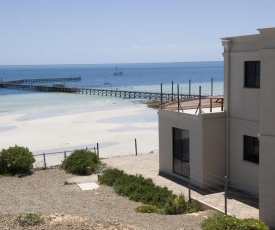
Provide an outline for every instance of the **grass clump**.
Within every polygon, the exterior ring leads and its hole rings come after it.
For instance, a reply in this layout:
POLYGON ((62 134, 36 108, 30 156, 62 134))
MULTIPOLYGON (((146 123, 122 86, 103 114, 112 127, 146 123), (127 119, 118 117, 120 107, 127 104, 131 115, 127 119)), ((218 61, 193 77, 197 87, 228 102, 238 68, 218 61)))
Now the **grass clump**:
POLYGON ((86 150, 75 150, 72 154, 65 158, 63 162, 62 161, 61 169, 63 169, 67 172, 70 173, 77 175, 88 175, 88 173, 87 168, 90 167, 92 173, 93 172, 97 172, 97 170, 99 170, 101 166, 101 162, 99 158, 96 153, 86 150))
POLYGON ((18 223, 19 221, 19 225, 23 227, 32 226, 38 225, 44 223, 44 221, 43 216, 42 218, 39 214, 27 213, 29 214, 19 215, 17 218, 18 223))
POLYGON ((225 230, 223 229, 232 230, 269 230, 269 227, 262 222, 262 221, 251 218, 247 219, 239 219, 235 217, 227 216, 223 214, 216 214, 204 220, 202 224, 202 229, 205 230, 214 230, 212 229, 219 230, 225 230))
POLYGON ((160 211, 160 210, 157 206, 151 205, 141 205, 143 206, 139 206, 135 208, 136 213, 137 212, 144 213, 159 213, 160 211))
POLYGON ((187 203, 183 194, 180 195, 174 198, 169 200, 169 201, 165 203, 163 211, 164 211, 164 214, 172 215, 176 215, 177 214, 186 212, 187 208, 187 203))
POLYGON ((197 200, 193 200, 191 199, 189 203, 188 201, 188 213, 192 213, 201 211, 202 209, 201 205, 197 200))
MULTIPOLYGON (((138 202, 142 202, 146 206, 141 206, 135 209, 138 212, 147 212, 145 213, 157 212, 165 214, 180 214, 188 212, 187 204, 183 195, 177 196, 165 187, 161 187, 154 184, 151 178, 145 178, 141 175, 129 175, 117 169, 107 169, 99 179, 100 183, 105 185, 112 186, 117 194, 119 195, 128 197, 131 200, 138 202)), ((191 210, 195 210, 198 205, 197 206, 193 205, 191 210)))
POLYGON ((14 147, 10 147, 7 149, 2 149, 0 153, 0 174, 5 175, 9 175, 24 174, 29 173, 32 167, 35 160, 32 154, 27 147, 23 147, 15 145, 14 147))

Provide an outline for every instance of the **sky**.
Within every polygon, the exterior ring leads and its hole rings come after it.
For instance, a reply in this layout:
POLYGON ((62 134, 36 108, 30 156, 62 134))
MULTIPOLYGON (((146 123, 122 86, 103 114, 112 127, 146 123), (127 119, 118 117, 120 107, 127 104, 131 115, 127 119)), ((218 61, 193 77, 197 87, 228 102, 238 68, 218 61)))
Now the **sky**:
POLYGON ((222 54, 223 50, 220 38, 258 33, 257 29, 275 27, 275 0, 150 0, 0 0, 0 65, 30 65, 53 64, 86 64, 131 63, 182 62, 205 61, 219 61, 223 60, 222 54))

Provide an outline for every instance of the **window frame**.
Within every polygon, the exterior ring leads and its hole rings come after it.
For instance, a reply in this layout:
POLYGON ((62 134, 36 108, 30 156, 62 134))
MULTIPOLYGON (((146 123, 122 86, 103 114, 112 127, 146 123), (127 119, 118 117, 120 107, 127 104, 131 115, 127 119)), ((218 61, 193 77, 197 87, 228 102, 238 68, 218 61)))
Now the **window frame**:
POLYGON ((259 139, 256 137, 251 136, 247 135, 243 135, 243 161, 244 161, 255 164, 259 165, 260 160, 259 143, 259 139), (249 143, 253 144, 249 146, 248 145, 249 143))
POLYGON ((250 61, 244 61, 244 81, 243 86, 244 88, 253 89, 260 89, 261 70, 261 62, 258 60, 254 60, 250 61), (254 64, 253 68, 252 65, 252 64, 254 64), (250 68, 249 66, 250 64, 250 68))

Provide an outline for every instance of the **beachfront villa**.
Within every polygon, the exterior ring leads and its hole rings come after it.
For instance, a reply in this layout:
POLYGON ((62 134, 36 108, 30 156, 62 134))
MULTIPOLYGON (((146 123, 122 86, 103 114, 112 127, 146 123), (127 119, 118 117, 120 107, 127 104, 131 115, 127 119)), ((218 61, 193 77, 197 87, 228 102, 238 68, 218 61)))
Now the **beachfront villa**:
POLYGON ((190 179, 192 184, 203 188, 214 188, 223 186, 225 175, 229 185, 248 194, 259 197, 259 218, 269 225, 275 226, 275 108, 274 104, 275 98, 275 28, 258 29, 259 33, 252 35, 222 38, 222 44, 224 48, 224 110, 220 107, 213 108, 211 113, 209 108, 199 108, 196 114, 196 109, 186 109, 174 111, 165 109, 159 109, 159 173, 183 180, 190 179))

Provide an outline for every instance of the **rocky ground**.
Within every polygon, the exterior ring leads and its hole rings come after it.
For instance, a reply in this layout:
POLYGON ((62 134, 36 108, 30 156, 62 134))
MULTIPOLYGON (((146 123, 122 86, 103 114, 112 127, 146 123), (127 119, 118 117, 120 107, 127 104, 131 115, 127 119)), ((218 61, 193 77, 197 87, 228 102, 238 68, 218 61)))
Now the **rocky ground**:
POLYGON ((128 200, 128 198, 116 195, 111 187, 103 186, 96 190, 86 191, 82 191, 76 184, 72 185, 65 185, 64 182, 72 176, 59 169, 44 170, 36 171, 31 175, 20 178, 16 177, 0 177, 0 229, 12 230, 15 229, 151 229, 149 230, 158 229, 200 229, 202 220, 214 212, 209 210, 193 214, 185 215, 170 215, 150 214, 136 213, 134 208, 141 204, 128 200), (19 214, 38 213, 45 217, 46 222, 42 225, 26 227, 21 227, 16 220, 19 214))

